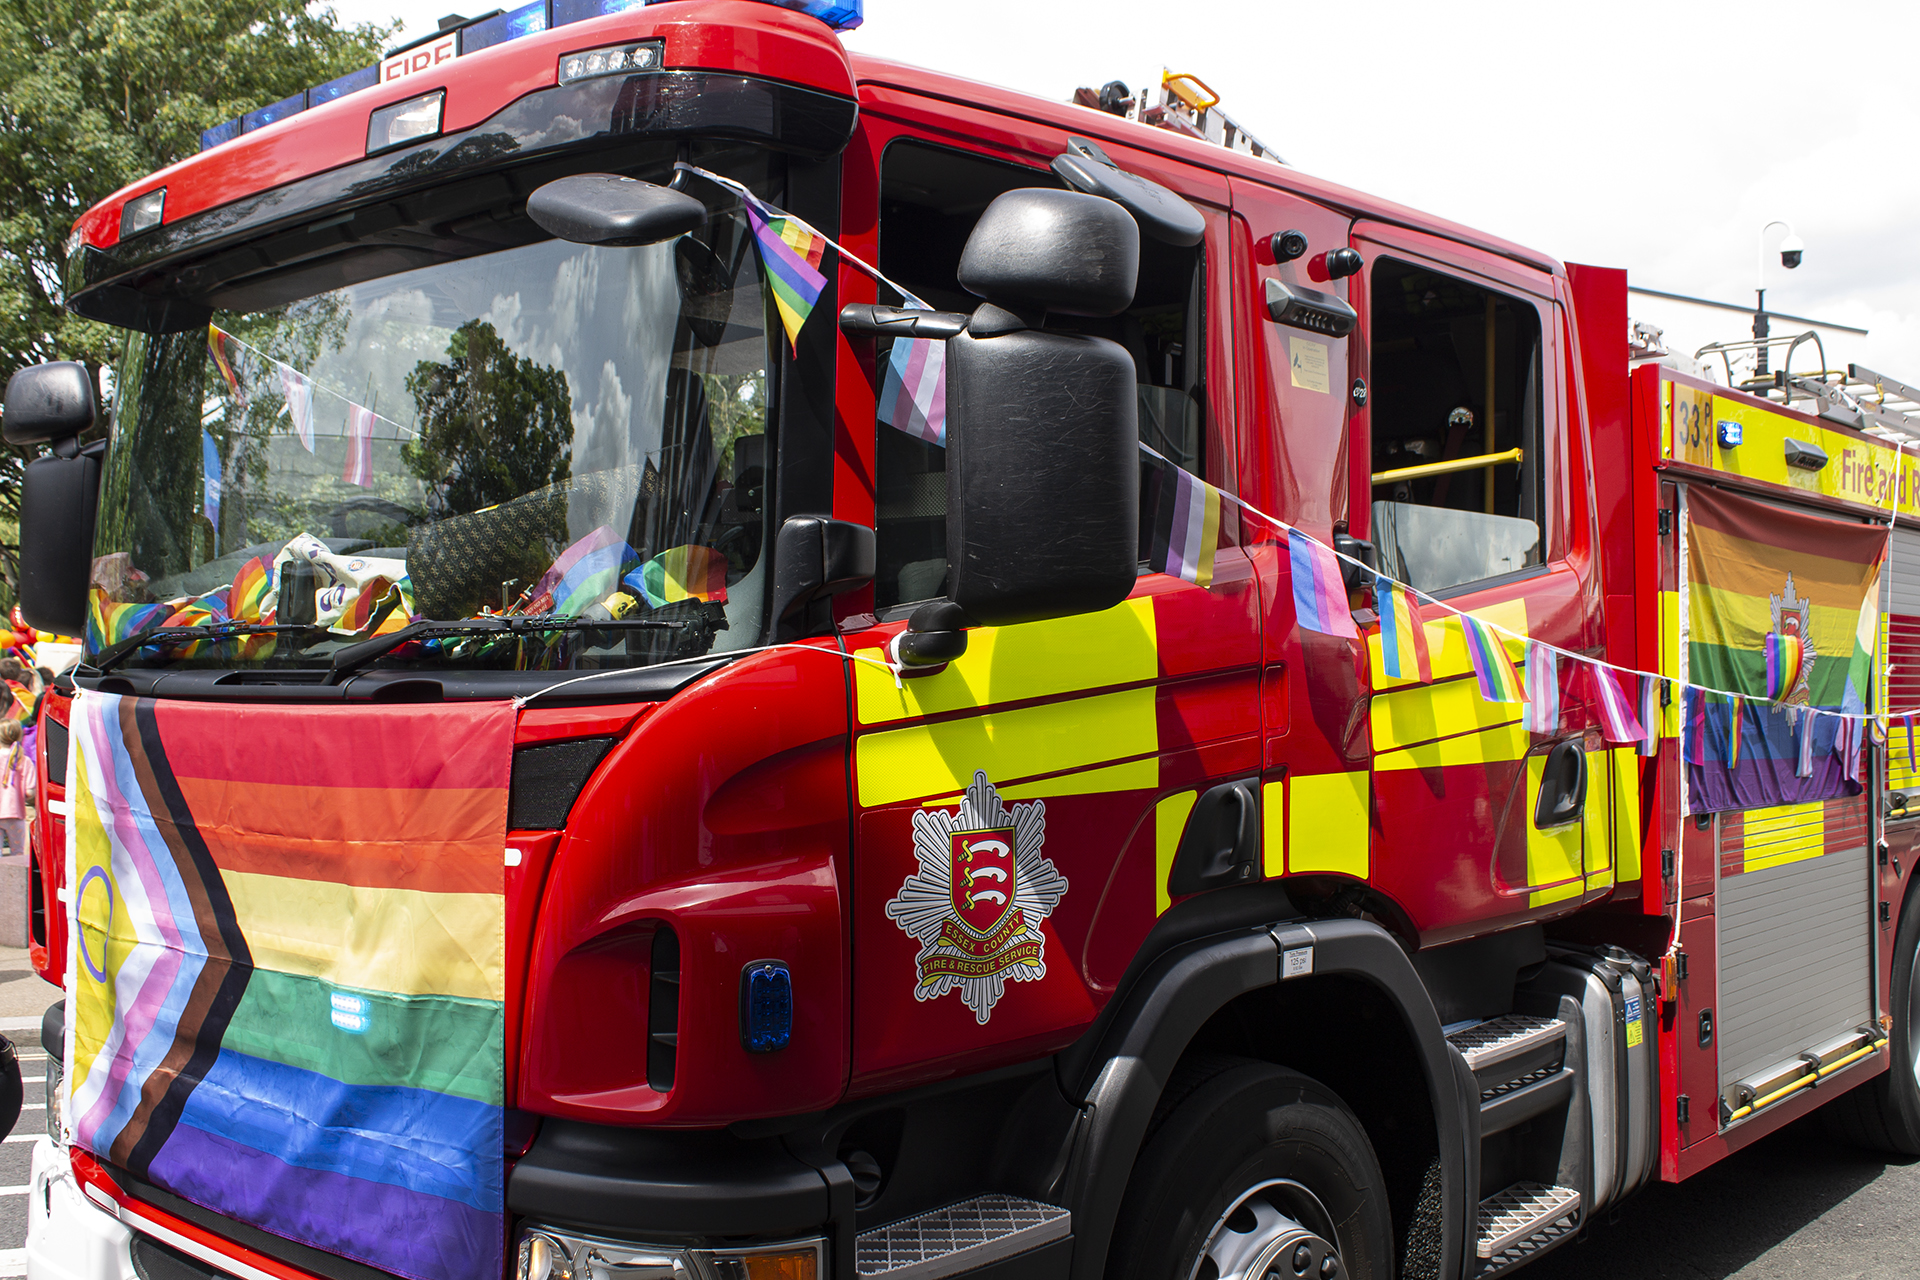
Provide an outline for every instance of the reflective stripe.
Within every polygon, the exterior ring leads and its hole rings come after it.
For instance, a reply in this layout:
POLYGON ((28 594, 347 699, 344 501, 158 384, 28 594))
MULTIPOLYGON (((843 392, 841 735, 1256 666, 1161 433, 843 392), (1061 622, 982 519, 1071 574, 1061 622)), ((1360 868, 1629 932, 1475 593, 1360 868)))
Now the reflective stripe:
MULTIPOLYGON (((1533 824, 1546 761, 1545 753, 1531 756, 1526 760, 1527 784, 1524 812, 1517 816, 1524 822, 1527 835, 1527 886, 1549 886, 1531 893, 1529 903, 1534 907, 1581 895, 1585 890, 1583 859, 1584 820, 1541 831, 1533 824)), ((1591 809, 1595 798, 1590 788, 1587 809, 1591 809)))
POLYGON ((857 741, 855 752, 860 805, 867 808, 960 790, 978 769, 995 779, 1021 779, 1158 753, 1155 688, 1147 687, 863 735, 857 741))
MULTIPOLYGON (((1518 718, 1523 706, 1513 703, 1507 709, 1515 718, 1511 723, 1481 731, 1382 754, 1376 756, 1376 769, 1382 772, 1489 764, 1516 761, 1525 756, 1531 740, 1518 718)), ((1474 690, 1475 684, 1468 680, 1462 687, 1474 690)))
POLYGON ((1276 878, 1285 874, 1286 838, 1286 791, 1284 779, 1264 784, 1262 798, 1263 828, 1263 869, 1265 877, 1276 878))
POLYGON ((1198 792, 1186 791, 1163 799, 1157 803, 1154 814, 1156 847, 1155 916, 1164 913, 1170 904, 1168 882, 1177 850, 1189 816, 1198 798, 1198 792))
MULTIPOLYGON (((1157 680, 1159 667, 1153 598, 1142 597, 1098 613, 1006 627, 970 630, 967 652, 937 674, 896 681, 890 673, 865 662, 853 662, 857 716, 861 725, 885 724, 924 716, 1157 680)), ((861 655, 884 660, 882 649, 867 649, 861 655)))
POLYGON ((1300 776, 1288 780, 1291 792, 1287 828, 1287 865, 1289 873, 1332 872, 1366 879, 1370 868, 1371 803, 1370 773, 1361 772, 1300 776))
MULTIPOLYGON (((1374 696, 1370 710, 1372 741, 1375 752, 1381 756, 1417 744, 1476 732, 1515 721, 1521 712, 1518 704, 1489 703, 1481 697, 1476 680, 1468 677, 1430 686, 1409 687, 1374 696)), ((1375 766, 1382 770, 1400 767, 1383 758, 1375 766)), ((1508 758, 1516 759, 1525 751, 1525 738, 1522 734, 1520 751, 1508 758)))

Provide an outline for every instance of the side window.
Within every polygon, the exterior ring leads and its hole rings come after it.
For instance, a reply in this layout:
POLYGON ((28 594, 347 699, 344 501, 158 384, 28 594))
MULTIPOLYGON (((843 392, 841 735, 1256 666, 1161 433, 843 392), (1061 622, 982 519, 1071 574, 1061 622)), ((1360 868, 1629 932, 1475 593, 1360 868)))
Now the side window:
MULTIPOLYGON (((981 214, 997 195, 1020 187, 1059 187, 1053 173, 905 139, 888 146, 881 165, 880 270, 935 309, 971 312, 981 301, 960 287, 956 271, 966 240, 981 214)), ((1139 282, 1133 307, 1117 318, 1049 321, 1118 342, 1134 357, 1138 384, 1141 438, 1179 465, 1204 475, 1201 372, 1204 366, 1200 300, 1203 286, 1201 248, 1177 249, 1143 239, 1139 282)), ((945 449, 877 422, 876 606, 883 609, 941 596, 947 579, 945 449)), ((876 367, 884 378, 891 343, 881 342, 876 367)), ((1143 486, 1152 483, 1149 469, 1143 468, 1143 486)))
POLYGON ((1381 569, 1423 591, 1435 592, 1513 573, 1543 563, 1541 492, 1542 349, 1539 310, 1531 303, 1425 267, 1381 257, 1371 276, 1372 529, 1381 569))

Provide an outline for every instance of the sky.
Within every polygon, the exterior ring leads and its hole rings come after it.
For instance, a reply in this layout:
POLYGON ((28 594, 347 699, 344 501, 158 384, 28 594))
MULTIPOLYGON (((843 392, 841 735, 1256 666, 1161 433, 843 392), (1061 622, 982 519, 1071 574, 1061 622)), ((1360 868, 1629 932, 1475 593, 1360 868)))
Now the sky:
MULTIPOLYGON (((1765 282, 1770 309, 1868 329, 1866 337, 1823 330, 1828 367, 1854 362, 1920 386, 1920 165, 1908 158, 1920 133, 1920 86, 1892 54, 1920 46, 1920 4, 1668 1, 1660 5, 1355 0, 1299 5, 1260 0, 867 0, 865 25, 845 36, 847 47, 1064 101, 1076 87, 1121 79, 1137 89, 1167 68, 1198 75, 1223 97, 1222 106, 1296 168, 1494 233, 1567 261, 1628 268, 1631 284, 1751 306, 1763 226, 1784 219, 1806 244, 1803 266, 1783 271, 1775 248, 1786 230, 1768 232, 1765 282)), ((1634 296, 1632 317, 1664 327, 1669 348, 1689 354, 1706 342, 1746 337, 1750 317, 1634 296)), ((410 36, 430 31, 451 0, 333 0, 342 21, 402 22, 410 36)), ((1775 334, 1806 328, 1776 319, 1775 334)))

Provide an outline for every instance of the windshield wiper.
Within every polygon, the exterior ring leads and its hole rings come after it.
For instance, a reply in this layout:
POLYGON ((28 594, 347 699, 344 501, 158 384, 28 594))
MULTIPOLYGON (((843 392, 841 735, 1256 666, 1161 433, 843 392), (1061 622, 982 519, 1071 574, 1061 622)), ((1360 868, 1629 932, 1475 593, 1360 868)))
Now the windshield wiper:
POLYGON ((640 630, 686 630, 693 623, 647 619, 607 619, 565 618, 552 615, 538 615, 530 617, 500 616, 460 621, 419 620, 391 633, 336 650, 325 683, 332 684, 408 642, 423 639, 502 635, 525 636, 565 631, 640 630))
POLYGON ((142 648, 163 644, 199 640, 222 640, 235 637, 268 634, 303 633, 318 629, 309 625, 284 625, 238 622, 224 622, 173 627, 159 626, 149 628, 102 650, 91 659, 80 663, 80 667, 101 676, 142 648))

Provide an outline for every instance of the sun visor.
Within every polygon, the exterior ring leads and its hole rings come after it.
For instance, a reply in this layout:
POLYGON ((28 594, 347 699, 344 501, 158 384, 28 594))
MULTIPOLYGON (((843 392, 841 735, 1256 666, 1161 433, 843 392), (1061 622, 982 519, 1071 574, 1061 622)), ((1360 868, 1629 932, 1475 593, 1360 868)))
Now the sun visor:
POLYGON ((1134 215, 1143 236, 1178 247, 1191 247, 1201 242, 1205 228, 1204 218, 1192 204, 1160 184, 1119 168, 1096 143, 1077 137, 1070 137, 1067 151, 1054 159, 1050 168, 1071 188, 1115 201, 1134 215))

